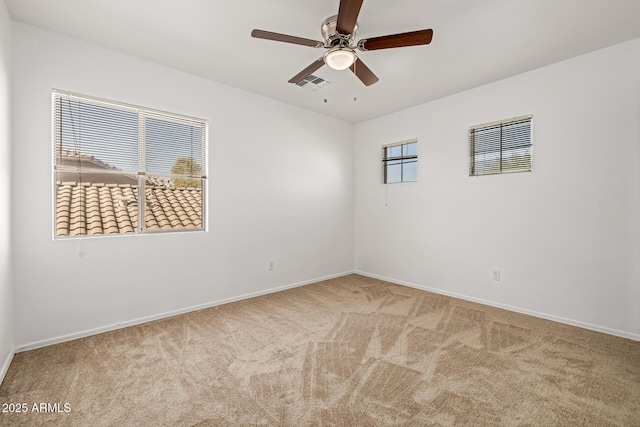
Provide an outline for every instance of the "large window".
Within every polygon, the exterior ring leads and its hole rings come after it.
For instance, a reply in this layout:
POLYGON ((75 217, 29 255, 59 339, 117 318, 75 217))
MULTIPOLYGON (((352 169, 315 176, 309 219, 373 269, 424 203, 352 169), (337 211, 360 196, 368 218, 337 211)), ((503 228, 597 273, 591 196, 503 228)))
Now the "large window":
POLYGON ((169 231, 205 230, 206 154, 207 124, 202 120, 55 90, 53 94, 53 126, 55 201, 55 237, 137 233, 169 231))
POLYGON ((418 159, 417 150, 417 140, 413 140, 389 145, 383 147, 383 156, 382 161, 383 171, 383 184, 393 183, 410 182, 417 181, 417 163, 418 159))
POLYGON ((532 116, 527 116, 471 127, 469 131, 469 175, 474 176, 515 172, 526 172, 532 170, 532 116))

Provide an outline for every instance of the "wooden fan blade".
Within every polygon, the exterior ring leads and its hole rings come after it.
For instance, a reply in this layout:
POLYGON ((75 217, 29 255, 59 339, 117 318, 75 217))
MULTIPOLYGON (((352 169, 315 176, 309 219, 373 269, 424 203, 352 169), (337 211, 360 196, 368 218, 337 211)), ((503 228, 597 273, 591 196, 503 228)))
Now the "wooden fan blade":
POLYGON ((338 17, 337 15, 336 31, 341 34, 346 35, 352 34, 363 2, 363 0, 341 0, 339 6, 338 17))
POLYGON ((315 61, 295 76, 291 78, 288 82, 296 84, 301 82, 307 77, 324 65, 324 61, 323 57, 321 57, 315 61))
POLYGON ((426 29, 417 31, 377 37, 369 39, 363 39, 358 44, 358 48, 361 50, 375 50, 393 48, 420 45, 425 45, 431 42, 433 35, 433 29, 426 29))
POLYGON ((295 44, 308 46, 317 48, 324 47, 323 42, 313 40, 284 34, 267 31, 263 30, 255 29, 251 33, 251 37, 295 44))
POLYGON ((358 57, 355 62, 350 67, 351 71, 367 86, 369 86, 379 81, 379 79, 358 57))

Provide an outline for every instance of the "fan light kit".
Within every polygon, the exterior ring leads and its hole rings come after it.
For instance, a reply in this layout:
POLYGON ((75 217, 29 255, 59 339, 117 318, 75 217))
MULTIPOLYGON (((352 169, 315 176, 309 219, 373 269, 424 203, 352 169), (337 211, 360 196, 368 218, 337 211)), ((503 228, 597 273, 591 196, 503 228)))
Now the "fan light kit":
POLYGON ((325 64, 336 70, 343 70, 349 68, 367 87, 380 80, 362 61, 356 54, 355 49, 366 51, 430 44, 433 36, 433 30, 429 29, 359 40, 361 41, 354 43, 356 33, 358 29, 357 18, 364 0, 340 0, 338 15, 332 16, 324 20, 321 26, 321 32, 324 42, 268 31, 255 29, 251 32, 252 37, 307 46, 315 48, 326 48, 327 52, 295 76, 289 80, 289 83, 298 84, 325 64))
POLYGON ((324 61, 327 65, 333 69, 338 70, 343 70, 349 68, 355 61, 357 57, 355 52, 349 48, 337 47, 328 51, 324 56, 324 61))

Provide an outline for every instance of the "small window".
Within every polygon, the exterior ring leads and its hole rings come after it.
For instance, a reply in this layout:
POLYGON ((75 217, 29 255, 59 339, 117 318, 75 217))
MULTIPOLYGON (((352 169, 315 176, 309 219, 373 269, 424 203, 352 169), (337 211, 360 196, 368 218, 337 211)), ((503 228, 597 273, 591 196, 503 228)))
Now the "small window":
POLYGON ((471 127, 469 131, 469 151, 470 155, 469 176, 475 176, 516 172, 528 172, 532 170, 532 115, 488 124, 471 127))
POLYGON ((145 233, 159 231, 205 230, 204 217, 206 178, 205 150, 207 130, 206 122, 202 120, 59 91, 53 91, 53 146, 54 151, 55 237, 145 233))
POLYGON ((413 182, 417 181, 417 163, 418 159, 417 150, 417 140, 409 141, 388 145, 383 147, 383 157, 382 161, 383 171, 383 183, 387 184, 390 183, 413 182))

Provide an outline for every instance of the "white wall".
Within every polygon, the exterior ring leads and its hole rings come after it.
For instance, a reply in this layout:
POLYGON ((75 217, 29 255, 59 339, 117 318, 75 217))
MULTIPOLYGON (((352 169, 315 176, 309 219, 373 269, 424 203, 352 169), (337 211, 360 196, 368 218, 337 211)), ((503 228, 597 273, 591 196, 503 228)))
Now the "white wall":
POLYGON ((356 247, 356 271, 459 296, 620 335, 640 339, 640 147, 640 39, 622 44, 357 125, 355 141, 356 247), (480 177, 468 177, 467 133, 469 126, 533 113, 534 149, 534 172, 480 177), (380 183, 381 145, 418 137, 419 182, 385 186, 380 183), (491 269, 502 269, 502 282, 491 282, 491 269))
POLYGON ((10 103, 11 99, 11 58, 12 22, 3 0, 0 0, 0 383, 4 377, 14 352, 13 315, 13 294, 12 271, 11 238, 11 115, 10 103))
POLYGON ((21 350, 180 310, 342 274, 353 270, 353 125, 89 44, 14 22, 14 142, 13 149, 14 179, 15 279, 16 344, 21 350), (209 232, 203 233, 172 234, 63 240, 52 240, 51 89, 56 88, 207 119, 210 127, 209 150, 209 232), (275 261, 275 272, 267 272, 268 260, 275 261))

